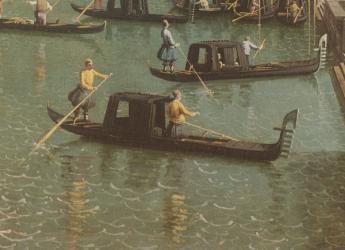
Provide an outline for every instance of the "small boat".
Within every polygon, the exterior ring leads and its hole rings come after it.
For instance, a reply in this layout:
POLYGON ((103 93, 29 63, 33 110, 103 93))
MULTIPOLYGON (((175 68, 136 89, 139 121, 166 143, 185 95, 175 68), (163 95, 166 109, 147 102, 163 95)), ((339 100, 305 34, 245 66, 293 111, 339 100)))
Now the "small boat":
MULTIPOLYGON (((218 154, 230 157, 236 157, 246 159, 271 161, 277 159, 281 154, 287 156, 291 148, 293 135, 296 124, 298 113, 297 109, 290 112, 284 117, 281 127, 274 129, 280 132, 278 140, 273 143, 265 143, 249 142, 233 139, 210 137, 203 135, 198 136, 181 134, 175 134, 169 137, 164 135, 166 130, 166 104, 171 100, 169 96, 155 95, 129 92, 113 93, 109 98, 107 109, 102 123, 90 121, 80 121, 73 124, 73 117, 70 117, 60 125, 63 129, 75 134, 99 140, 105 143, 110 143, 145 148, 152 148, 166 150, 218 154)), ((49 117, 57 124, 64 116, 55 111, 48 106, 47 109, 49 117)))
POLYGON ((234 8, 234 19, 243 21, 254 22, 263 21, 268 20, 273 18, 276 12, 276 10, 272 4, 271 1, 267 0, 259 0, 260 2, 260 6, 258 11, 257 11, 253 14, 251 14, 250 9, 250 7, 252 0, 239 0, 239 3, 238 7, 234 8))
POLYGON ((292 17, 289 11, 289 7, 291 4, 291 0, 279 0, 279 3, 277 13, 277 19, 282 22, 291 25, 295 25, 302 24, 307 20, 308 16, 307 10, 308 8, 307 1, 303 0, 296 0, 296 4, 301 7, 303 7, 303 8, 298 15, 296 19, 292 17))
POLYGON ((0 19, 0 29, 12 29, 32 31, 48 32, 63 33, 75 33, 80 34, 95 33, 103 31, 106 25, 106 21, 101 24, 68 24, 52 23, 48 23, 45 25, 41 25, 35 24, 33 20, 17 17, 7 19, 5 18, 0 19))
POLYGON ((317 58, 307 60, 274 62, 262 64, 249 65, 246 60, 242 46, 242 43, 224 40, 218 41, 206 41, 192 44, 189 49, 188 60, 184 70, 176 70, 172 73, 168 71, 164 72, 160 69, 149 67, 152 75, 165 80, 181 82, 187 82, 198 81, 198 75, 204 80, 234 79, 238 79, 259 77, 282 76, 308 74, 318 71, 319 70, 321 62, 325 59, 320 56, 320 51, 326 46, 327 34, 326 34, 320 38, 317 58), (219 63, 220 59, 225 66, 221 67, 219 63), (190 64, 192 65, 197 74, 192 70, 190 64))
MULTIPOLYGON (((105 10, 94 9, 90 9, 86 10, 84 14, 88 16, 91 16, 99 18, 111 19, 115 19, 135 21, 141 21, 160 22, 164 19, 166 19, 170 22, 177 23, 184 23, 188 22, 188 17, 184 15, 176 16, 178 15, 165 14, 167 15, 158 14, 140 13, 136 14, 132 13, 133 14, 128 14, 122 9, 124 8, 114 8, 105 10)), ((81 6, 71 3, 71 7, 76 11, 81 13, 84 9, 85 7, 81 6)))

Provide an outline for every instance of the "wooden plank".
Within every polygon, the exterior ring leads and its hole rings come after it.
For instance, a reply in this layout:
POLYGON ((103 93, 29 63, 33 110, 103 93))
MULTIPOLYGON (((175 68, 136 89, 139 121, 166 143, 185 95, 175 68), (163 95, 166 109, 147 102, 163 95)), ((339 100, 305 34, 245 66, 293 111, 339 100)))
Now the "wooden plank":
POLYGON ((344 76, 345 74, 345 66, 344 62, 341 62, 340 65, 341 70, 343 74, 344 76))
POLYGON ((336 66, 332 68, 336 79, 336 83, 338 90, 336 88, 335 90, 340 97, 344 100, 345 100, 345 78, 343 73, 340 67, 341 66, 336 66))

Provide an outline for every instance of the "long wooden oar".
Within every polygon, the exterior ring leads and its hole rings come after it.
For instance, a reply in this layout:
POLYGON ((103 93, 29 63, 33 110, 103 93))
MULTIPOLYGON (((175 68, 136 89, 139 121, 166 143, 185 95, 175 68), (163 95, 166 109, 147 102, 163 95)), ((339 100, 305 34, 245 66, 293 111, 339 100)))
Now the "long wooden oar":
MULTIPOLYGON (((260 50, 257 50, 253 57, 254 60, 255 58, 259 53, 261 50, 262 49, 258 49, 260 50)), ((264 39, 259 48, 262 48, 263 48, 263 47, 265 43, 266 39, 264 39)))
POLYGON ((184 124, 204 131, 207 132, 220 136, 220 137, 225 138, 236 141, 240 141, 237 139, 232 137, 216 131, 202 127, 185 121, 184 124))
POLYGON ((208 88, 206 84, 200 76, 196 71, 191 63, 180 47, 179 46, 177 47, 180 52, 183 56, 190 66, 194 74, 196 75, 203 86, 205 90, 206 93, 211 96, 213 95, 213 92, 208 88))
POLYGON ((84 9, 80 14, 80 15, 75 18, 76 22, 80 23, 79 18, 80 20, 80 18, 89 8, 94 2, 96 0, 92 0, 84 9))
POLYGON ((260 8, 259 10, 257 10, 253 13, 247 13, 239 17, 232 20, 232 22, 235 22, 241 19, 249 16, 253 16, 257 15, 258 11, 259 11, 265 7, 260 8))
POLYGON ((57 0, 52 6, 53 9, 55 6, 57 6, 57 4, 61 2, 61 0, 57 0))
POLYGON ((112 73, 107 77, 101 83, 92 90, 81 102, 77 105, 65 116, 54 126, 50 129, 45 134, 36 144, 34 148, 29 155, 30 155, 38 149, 54 132, 61 126, 63 122, 79 108, 83 103, 105 83, 107 79, 111 77, 112 73))

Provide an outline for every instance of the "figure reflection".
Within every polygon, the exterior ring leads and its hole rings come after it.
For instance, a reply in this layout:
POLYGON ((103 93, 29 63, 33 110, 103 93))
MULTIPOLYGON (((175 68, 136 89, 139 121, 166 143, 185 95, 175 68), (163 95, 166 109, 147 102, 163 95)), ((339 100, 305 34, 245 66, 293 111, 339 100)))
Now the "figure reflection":
POLYGON ((179 191, 175 190, 172 193, 171 190, 167 190, 164 200, 163 214, 164 220, 164 228, 165 236, 174 244, 178 244, 183 243, 183 236, 186 232, 188 228, 187 226, 190 215, 186 205, 186 195, 182 192, 183 182, 183 162, 177 158, 167 158, 166 172, 164 184, 170 187, 176 187, 176 189, 180 189, 179 191))
POLYGON ((89 159, 85 159, 81 161, 75 161, 72 156, 64 155, 62 158, 62 177, 65 181, 64 186, 65 191, 63 197, 63 201, 65 201, 67 205, 66 211, 64 213, 66 217, 66 227, 67 249, 70 250, 75 250, 80 248, 80 243, 81 239, 89 230, 86 226, 88 218, 94 213, 90 208, 89 210, 86 197, 87 184, 85 180, 81 176, 82 173, 77 173, 81 170, 85 168, 89 159), (77 166, 80 165, 80 168, 77 166))
POLYGON ((42 89, 45 83, 46 75, 46 45, 44 42, 40 42, 39 45, 39 47, 37 53, 35 54, 36 66, 34 70, 35 74, 36 85, 35 86, 35 94, 41 95, 40 94, 42 93, 42 89))

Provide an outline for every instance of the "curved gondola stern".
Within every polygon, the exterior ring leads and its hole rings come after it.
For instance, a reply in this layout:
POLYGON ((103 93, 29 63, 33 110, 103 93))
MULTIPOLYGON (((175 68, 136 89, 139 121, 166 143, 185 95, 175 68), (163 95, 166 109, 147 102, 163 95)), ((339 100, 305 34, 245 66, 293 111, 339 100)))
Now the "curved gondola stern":
POLYGON ((318 53, 319 66, 316 71, 316 72, 325 67, 326 58, 327 54, 327 34, 325 34, 320 37, 319 42, 318 48, 317 48, 314 50, 319 52, 318 53))
POLYGON ((279 130, 280 132, 279 142, 280 144, 280 156, 287 158, 289 155, 292 149, 294 133, 295 128, 296 128, 299 111, 300 110, 296 109, 286 114, 283 120, 282 125, 280 128, 274 128, 274 130, 279 130))

